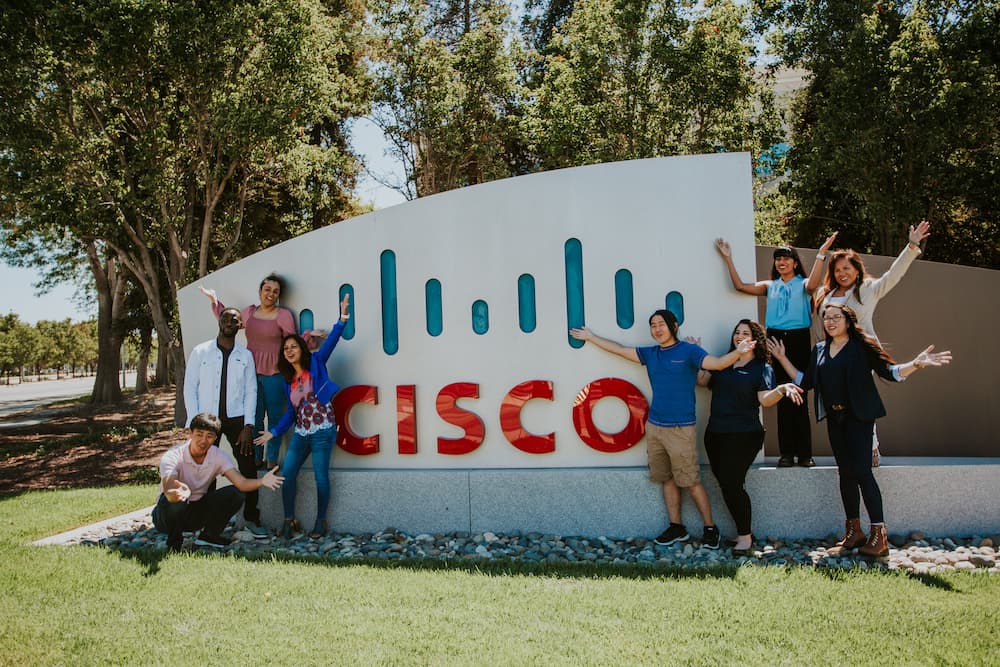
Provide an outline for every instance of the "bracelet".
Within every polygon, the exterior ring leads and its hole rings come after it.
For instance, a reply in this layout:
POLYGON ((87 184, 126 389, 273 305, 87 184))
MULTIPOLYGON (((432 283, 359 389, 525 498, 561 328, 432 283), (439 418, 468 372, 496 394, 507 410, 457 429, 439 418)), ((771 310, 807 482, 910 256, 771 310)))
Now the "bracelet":
POLYGON ((825 254, 817 254, 816 257, 816 259, 821 261, 825 261, 827 257, 825 254))
POLYGON ((912 240, 908 241, 908 245, 912 247, 913 249, 918 250, 920 249, 919 243, 914 243, 912 240))

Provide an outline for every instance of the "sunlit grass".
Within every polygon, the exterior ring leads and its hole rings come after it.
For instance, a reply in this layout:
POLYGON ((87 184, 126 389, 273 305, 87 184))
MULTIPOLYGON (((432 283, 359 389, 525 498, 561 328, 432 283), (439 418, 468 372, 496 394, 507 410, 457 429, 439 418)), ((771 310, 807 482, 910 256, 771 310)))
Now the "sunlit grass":
POLYGON ((805 568, 722 568, 708 572, 659 574, 610 566, 570 567, 432 567, 392 564, 283 562, 197 554, 125 556, 101 548, 29 547, 27 541, 152 503, 155 486, 32 493, 0 500, 0 565, 2 664, 203 664, 430 665, 835 664, 988 664, 997 660, 1000 625, 995 610, 1000 594, 1000 577, 968 574, 916 578, 901 573, 817 571, 805 568))

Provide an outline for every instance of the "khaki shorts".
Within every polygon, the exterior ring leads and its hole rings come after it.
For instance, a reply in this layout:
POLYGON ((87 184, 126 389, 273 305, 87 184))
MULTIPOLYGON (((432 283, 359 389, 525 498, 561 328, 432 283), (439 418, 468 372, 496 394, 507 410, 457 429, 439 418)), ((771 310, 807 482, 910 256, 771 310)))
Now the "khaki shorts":
POLYGON ((700 482, 700 472, 696 444, 696 426, 662 427, 647 422, 645 426, 649 475, 651 481, 662 483, 673 479, 678 487, 690 487, 700 482))

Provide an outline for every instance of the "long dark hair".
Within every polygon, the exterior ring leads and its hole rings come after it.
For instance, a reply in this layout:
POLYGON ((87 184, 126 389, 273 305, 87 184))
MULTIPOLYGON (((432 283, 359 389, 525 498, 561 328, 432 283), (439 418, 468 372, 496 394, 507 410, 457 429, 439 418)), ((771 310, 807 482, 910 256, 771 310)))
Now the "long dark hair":
POLYGON ((866 270, 861 256, 852 249, 840 249, 831 252, 824 282, 815 293, 814 298, 817 314, 822 306, 823 300, 827 294, 831 294, 839 287, 835 277, 835 266, 841 259, 847 259, 853 266, 858 273, 852 290, 858 303, 863 303, 860 294, 860 288, 865 278, 869 275, 866 270))
POLYGON ((291 384, 295 378, 296 372, 294 367, 285 357, 283 352, 285 344, 288 340, 295 340, 299 347, 301 352, 300 361, 302 368, 308 370, 310 367, 311 357, 311 353, 304 339, 297 334, 287 334, 282 339, 279 356, 277 364, 277 368, 287 383, 291 384))
POLYGON ((770 355, 767 349, 765 330, 758 322, 745 318, 743 318, 735 325, 730 337, 730 353, 737 348, 733 342, 733 337, 740 325, 746 325, 750 328, 752 339, 755 343, 753 354, 754 358, 769 363, 770 361, 770 355))
MULTIPOLYGON (((804 278, 806 277, 800 258, 796 249, 790 246, 778 246, 773 253, 773 259, 784 256, 791 257, 794 261, 794 273, 804 278)), ((777 280, 780 276, 772 260, 771 275, 771 280, 777 280)))
MULTIPOLYGON (((856 340, 862 344, 869 358, 869 362, 873 365, 880 361, 890 365, 896 362, 878 340, 866 332, 858 323, 858 318, 856 312, 848 306, 840 304, 828 304, 822 309, 821 318, 828 309, 835 308, 839 309, 845 317, 849 337, 856 340)), ((832 339, 823 329, 828 350, 832 339)))

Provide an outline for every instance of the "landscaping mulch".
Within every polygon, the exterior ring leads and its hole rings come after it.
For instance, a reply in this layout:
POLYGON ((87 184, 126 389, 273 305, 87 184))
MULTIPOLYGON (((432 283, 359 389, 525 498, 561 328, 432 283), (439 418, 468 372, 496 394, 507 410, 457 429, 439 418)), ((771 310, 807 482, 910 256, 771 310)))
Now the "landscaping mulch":
POLYGON ((75 402, 57 407, 45 406, 14 415, 4 421, 23 421, 35 415, 44 416, 42 423, 28 426, 0 426, 0 497, 33 490, 105 486, 133 482, 156 482, 159 477, 155 467, 166 450, 186 437, 183 429, 173 428, 175 390, 172 386, 156 388, 141 396, 131 396, 117 406, 95 407, 85 402, 75 402))

